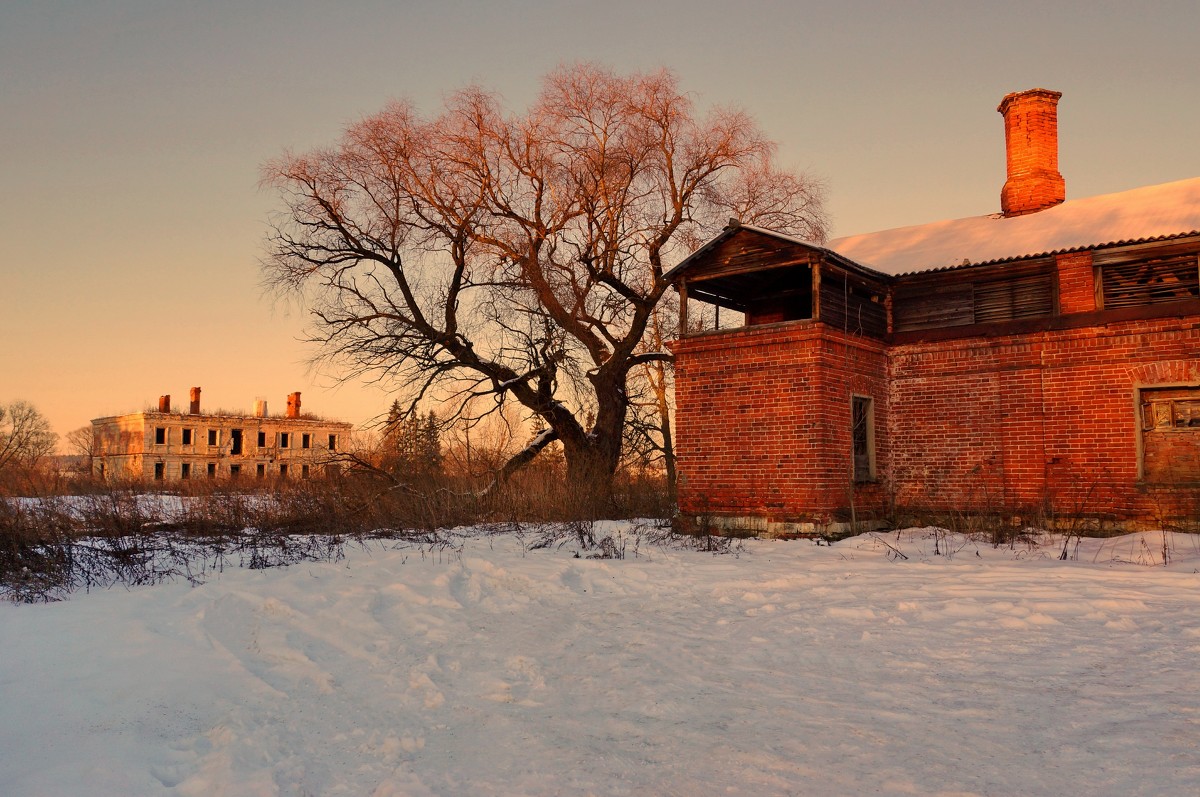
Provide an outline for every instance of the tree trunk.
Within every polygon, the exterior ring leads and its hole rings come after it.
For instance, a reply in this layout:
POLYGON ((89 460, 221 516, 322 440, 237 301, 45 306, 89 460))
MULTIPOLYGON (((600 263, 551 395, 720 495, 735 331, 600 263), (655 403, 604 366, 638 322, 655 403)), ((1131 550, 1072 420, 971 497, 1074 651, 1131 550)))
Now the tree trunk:
POLYGON ((582 509, 590 513, 597 514, 611 508, 614 478, 620 463, 624 429, 628 407, 623 381, 601 372, 591 376, 598 401, 597 413, 594 425, 581 436, 561 437, 566 461, 568 486, 582 509))

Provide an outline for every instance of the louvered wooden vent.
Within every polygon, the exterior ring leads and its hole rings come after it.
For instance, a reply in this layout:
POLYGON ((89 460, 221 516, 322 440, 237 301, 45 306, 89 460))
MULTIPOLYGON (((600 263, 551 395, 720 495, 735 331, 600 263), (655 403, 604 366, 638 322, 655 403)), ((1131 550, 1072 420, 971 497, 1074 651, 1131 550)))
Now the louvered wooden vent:
POLYGON ((990 323, 1052 315, 1054 311, 1054 283, 1048 262, 1024 264, 1018 271, 967 281, 962 274, 940 274, 941 283, 930 281, 914 282, 896 290, 893 308, 893 325, 896 332, 990 323), (945 284, 953 279, 955 284, 945 284))
POLYGON ((1105 264, 1101 268, 1103 303, 1106 309, 1140 306, 1200 298, 1200 270, 1195 253, 1171 257, 1120 263, 1105 264))

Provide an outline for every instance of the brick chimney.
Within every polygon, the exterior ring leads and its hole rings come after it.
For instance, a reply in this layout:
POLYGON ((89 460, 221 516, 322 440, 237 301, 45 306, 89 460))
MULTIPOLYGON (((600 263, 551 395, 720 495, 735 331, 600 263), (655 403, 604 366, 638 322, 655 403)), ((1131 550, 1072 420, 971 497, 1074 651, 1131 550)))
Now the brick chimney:
POLYGON ((1005 218, 1037 212, 1065 201, 1065 182, 1058 168, 1057 105, 1062 93, 1038 88, 1006 95, 997 109, 1004 116, 1007 160, 1007 180, 1001 192, 1001 206, 1005 218))
POLYGON ((300 418, 301 396, 301 392, 295 392, 288 395, 287 402, 287 412, 286 414, 288 418, 300 418))
POLYGON ((198 415, 201 411, 200 406, 201 388, 197 386, 190 389, 190 404, 189 413, 193 415, 198 415))
POLYGON ((170 395, 162 395, 159 399, 158 411, 161 413, 170 413, 170 395))

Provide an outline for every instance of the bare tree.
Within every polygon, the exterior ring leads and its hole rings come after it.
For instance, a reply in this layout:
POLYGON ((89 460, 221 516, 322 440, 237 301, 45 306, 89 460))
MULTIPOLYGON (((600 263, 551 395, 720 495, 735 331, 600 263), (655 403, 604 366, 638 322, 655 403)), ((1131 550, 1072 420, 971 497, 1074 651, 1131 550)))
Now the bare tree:
POLYGON ((405 391, 409 411, 426 397, 452 402, 451 408, 469 416, 484 396, 489 412, 514 399, 547 430, 507 464, 506 472, 555 439, 561 441, 571 481, 605 488, 617 467, 630 403, 626 388, 632 370, 670 356, 647 342, 648 323, 668 286, 663 270, 734 216, 819 241, 824 237, 820 186, 808 178, 780 171, 772 164, 773 145, 744 113, 721 109, 701 117, 669 71, 623 76, 586 63, 562 68, 547 77, 540 98, 525 114, 507 114, 493 93, 470 87, 450 97, 442 114, 427 119, 403 102, 349 126, 338 146, 285 156, 264 166, 263 183, 279 192, 285 209, 273 219, 264 266, 267 283, 282 295, 298 295, 312 311, 311 337, 346 375, 378 379, 405 391))
POLYGON ((65 439, 70 452, 82 458, 83 471, 90 474, 92 470, 96 444, 93 426, 89 424, 73 430, 65 435, 65 439))
POLYGON ((6 406, 0 404, 0 471, 12 466, 33 468, 42 457, 52 454, 57 443, 57 436, 52 430, 48 422, 34 406, 18 399, 6 406))

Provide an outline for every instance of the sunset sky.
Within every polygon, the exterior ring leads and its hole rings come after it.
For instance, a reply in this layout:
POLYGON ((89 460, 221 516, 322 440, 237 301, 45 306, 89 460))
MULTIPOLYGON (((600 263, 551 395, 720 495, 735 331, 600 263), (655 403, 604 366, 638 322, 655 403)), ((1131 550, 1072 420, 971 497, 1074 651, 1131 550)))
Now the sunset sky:
POLYGON ((1069 200, 1200 175, 1200 3, 1190 2, 748 2, 612 0, 597 2, 316 1, 18 0, 0 6, 0 402, 30 400, 62 435, 98 416, 142 409, 167 392, 180 407, 192 385, 203 386, 205 408, 251 408, 259 396, 280 412, 287 392, 302 390, 304 409, 360 424, 385 411, 392 398, 385 386, 337 385, 337 372, 313 373, 305 363, 315 351, 299 341, 303 311, 276 305, 260 291, 258 264, 268 215, 279 203, 258 187, 259 165, 283 151, 333 143, 348 123, 401 96, 435 112, 445 94, 472 81, 499 90, 514 110, 530 104, 545 73, 564 61, 591 60, 625 71, 670 67, 701 105, 736 104, 750 112, 779 144, 782 162, 826 180, 833 236, 996 212, 1004 176, 1003 126, 995 107, 1007 92, 1039 87, 1060 90, 1060 164, 1069 200))

